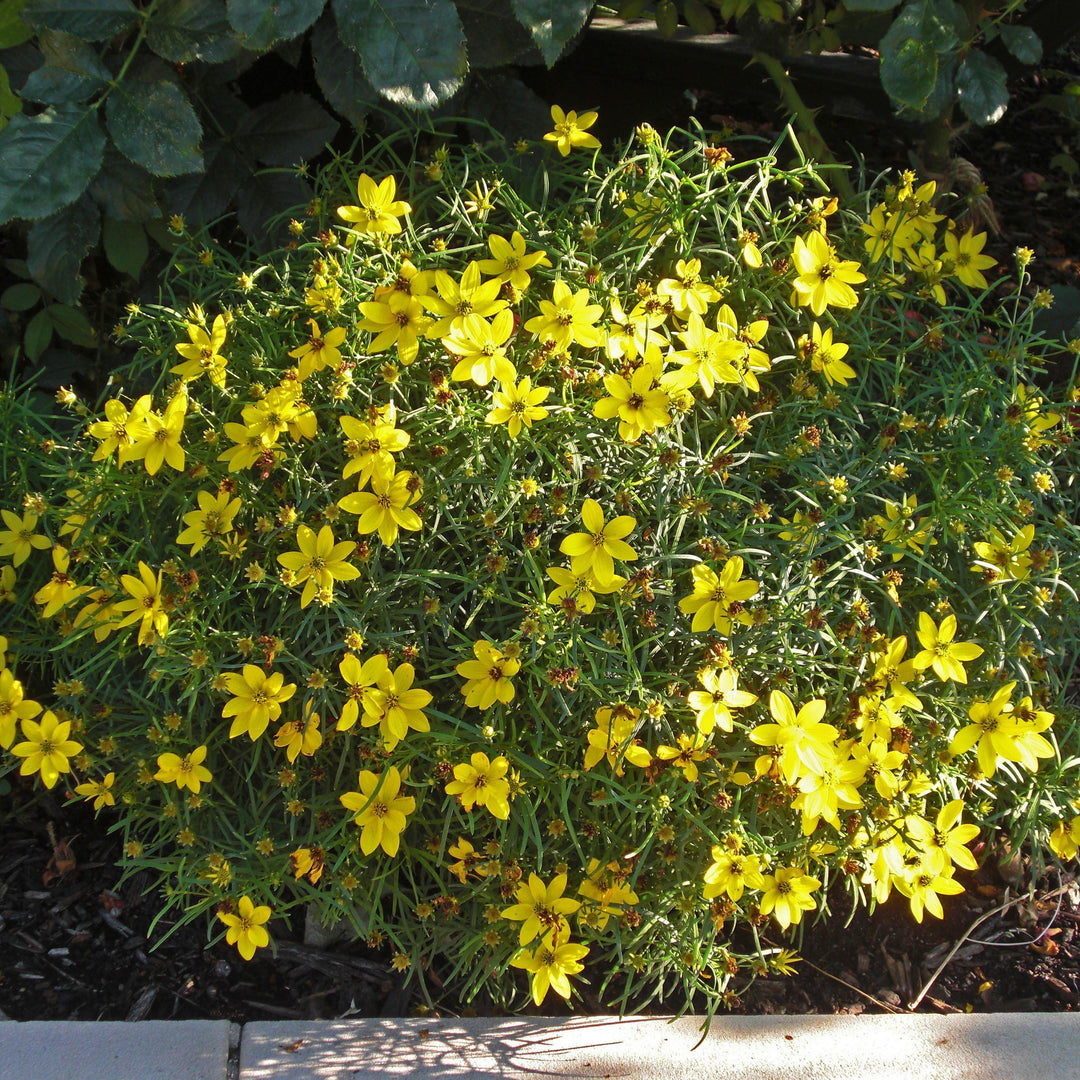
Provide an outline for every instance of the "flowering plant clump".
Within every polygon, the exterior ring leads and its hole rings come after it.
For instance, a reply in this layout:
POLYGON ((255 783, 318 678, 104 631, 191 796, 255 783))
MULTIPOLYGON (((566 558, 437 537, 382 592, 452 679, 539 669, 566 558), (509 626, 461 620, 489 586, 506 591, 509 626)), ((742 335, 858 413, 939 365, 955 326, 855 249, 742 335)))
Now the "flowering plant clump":
POLYGON ((99 404, 61 393, 75 420, 35 430, 16 395, 3 397, 12 481, 2 514, 0 740, 7 769, 89 801, 124 832, 126 865, 159 873, 164 903, 199 913, 247 958, 272 944, 291 908, 314 904, 325 921, 351 917, 421 980, 428 965, 467 998, 483 987, 506 1004, 573 994, 583 978, 629 993, 680 983, 692 1000, 731 1005, 755 973, 791 969, 792 951, 769 944, 826 913, 842 891, 871 904, 901 893, 915 918, 940 915, 995 834, 1041 842, 1068 858, 1078 847, 1076 722, 1063 696, 1076 647, 1078 543, 1070 408, 1043 392, 1023 252, 989 289, 981 237, 951 220, 952 203, 908 174, 873 191, 864 208, 837 209, 812 165, 779 166, 780 146, 717 147, 699 131, 652 134, 615 161, 583 153, 588 115, 563 112, 535 184, 511 185, 482 147, 438 150, 431 164, 374 159, 330 167, 287 248, 246 261, 198 236, 179 248, 157 305, 132 306, 120 333, 137 351, 99 404))

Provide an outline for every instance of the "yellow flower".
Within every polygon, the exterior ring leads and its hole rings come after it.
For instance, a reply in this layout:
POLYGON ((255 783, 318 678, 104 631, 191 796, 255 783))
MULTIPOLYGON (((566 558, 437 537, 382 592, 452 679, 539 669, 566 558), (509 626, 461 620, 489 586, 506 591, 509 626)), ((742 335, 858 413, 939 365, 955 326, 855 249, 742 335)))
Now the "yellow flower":
POLYGON ((575 110, 566 113, 557 105, 552 105, 550 109, 554 130, 544 134, 543 139, 556 144, 559 154, 564 157, 568 156, 572 148, 599 149, 601 144, 595 137, 586 132, 596 121, 599 115, 594 111, 586 111, 579 116, 575 110))
POLYGON ((88 434, 101 441, 91 460, 103 460, 116 451, 121 465, 130 458, 130 449, 145 432, 145 418, 150 409, 151 399, 149 395, 143 395, 132 407, 130 414, 121 401, 114 399, 107 401, 104 407, 106 419, 89 425, 88 434))
POLYGON ((198 793, 202 783, 209 783, 212 778, 210 771, 202 764, 207 754, 207 747, 202 745, 182 757, 174 753, 164 753, 157 758, 158 770, 153 778, 164 783, 175 783, 180 791, 187 787, 194 793, 198 793))
POLYGON ((0 673, 0 747, 7 749, 15 739, 17 722, 32 719, 42 711, 42 706, 36 701, 24 698, 24 689, 22 683, 15 679, 13 670, 5 667, 0 673))
POLYGON ((300 754, 311 758, 322 745, 323 737, 320 728, 320 715, 313 711, 313 702, 304 703, 304 717, 283 724, 275 734, 274 746, 285 749, 288 760, 293 763, 300 754))
POLYGON ((212 539, 221 539, 233 529, 233 521, 242 506, 240 498, 230 498, 228 491, 221 491, 214 495, 206 491, 199 491, 197 497, 199 509, 187 512, 183 517, 185 528, 177 537, 177 544, 192 544, 190 555, 195 555, 212 539))
POLYGON ((624 775, 623 760, 639 768, 646 768, 653 763, 651 754, 633 739, 641 713, 639 709, 623 704, 611 707, 605 706, 598 708, 595 714, 596 727, 587 731, 587 747, 584 758, 584 768, 588 771, 605 758, 618 777, 624 775))
POLYGON ((369 855, 379 847, 391 858, 397 854, 400 844, 400 836, 407 824, 407 816, 415 811, 415 797, 400 795, 402 779, 397 767, 389 766, 385 773, 376 774, 366 770, 360 772, 358 779, 359 791, 344 793, 339 800, 345 808, 354 812, 354 822, 361 828, 360 847, 363 855, 369 855))
POLYGON ((496 313, 491 323, 477 314, 466 315, 458 328, 450 332, 441 341, 450 354, 459 358, 452 371, 451 378, 455 381, 472 381, 479 386, 487 386, 493 379, 512 384, 516 376, 516 369, 506 354, 505 347, 514 329, 514 315, 508 308, 496 313))
POLYGON ((544 938, 539 947, 532 951, 522 950, 510 961, 511 965, 523 969, 532 974, 531 991, 534 1002, 539 1006, 543 1001, 549 988, 569 1001, 571 991, 568 976, 579 973, 585 966, 579 962, 590 952, 587 946, 568 943, 556 945, 554 932, 544 938))
POLYGON ((488 236, 488 245, 493 258, 479 261, 478 265, 481 272, 489 276, 497 277, 500 282, 507 282, 521 293, 528 288, 531 278, 527 271, 538 265, 550 267, 551 263, 543 249, 526 254, 525 241, 520 232, 514 231, 509 241, 494 233, 488 236))
POLYGON ((53 548, 52 555, 54 570, 49 581, 34 594, 34 602, 44 605, 41 614, 41 618, 51 618, 69 604, 83 596, 90 591, 90 587, 77 585, 68 573, 70 558, 68 551, 64 548, 58 546, 53 548))
POLYGON ((396 235, 402 231, 402 225, 398 219, 410 213, 412 208, 407 202, 395 200, 396 182, 392 175, 388 175, 377 185, 368 174, 364 173, 358 178, 357 191, 359 206, 348 205, 337 207, 338 217, 355 226, 355 231, 365 236, 396 235))
POLYGON ((940 873, 953 864, 970 871, 977 870, 977 861, 967 845, 979 835, 980 830, 976 825, 959 823, 964 807, 963 799, 955 799, 945 804, 938 813, 933 824, 918 815, 909 815, 906 820, 907 831, 924 853, 924 866, 929 870, 940 873))
POLYGON ((356 546, 355 542, 348 541, 335 544, 331 527, 324 524, 317 535, 307 525, 299 525, 296 535, 298 550, 279 554, 277 558, 279 563, 292 573, 294 584, 305 583, 300 604, 301 608, 307 607, 316 594, 331 594, 336 581, 354 580, 360 576, 360 570, 346 561, 356 546))
POLYGON ((116 626, 121 627, 140 621, 137 644, 147 646, 154 644, 166 635, 169 624, 169 618, 163 607, 162 584, 162 573, 160 569, 156 576, 144 562, 140 561, 138 565, 139 577, 127 574, 121 576, 121 583, 130 598, 116 602, 112 608, 117 612, 128 612, 116 626))
POLYGON ((545 419, 549 415, 548 410, 539 404, 547 398, 551 391, 551 387, 539 386, 533 389, 530 377, 525 377, 516 386, 512 379, 502 382, 502 391, 493 391, 492 408, 485 418, 485 422, 489 424, 507 423, 508 432, 511 438, 516 438, 522 427, 531 428, 533 422, 545 419))
MULTIPOLYGON (((444 338, 461 333, 469 316, 477 316, 484 319, 496 316, 507 308, 507 301, 498 297, 502 287, 498 280, 482 282, 480 265, 474 261, 468 264, 459 282, 444 270, 435 271, 436 294, 427 293, 422 299, 424 307, 435 316, 426 332, 431 337, 444 338)), ((512 329, 513 316, 508 321, 512 329)), ((502 341, 506 340, 507 334, 502 335, 502 341)))
POLYGON ((317 884, 325 870, 325 856, 323 850, 318 847, 301 847, 289 855, 289 866, 295 878, 307 877, 311 884, 317 884))
POLYGON ((732 708, 743 708, 753 704, 758 700, 757 696, 737 688, 737 672, 732 666, 718 672, 711 668, 698 675, 704 691, 693 691, 688 694, 688 704, 696 713, 696 725, 699 732, 704 735, 710 734, 715 726, 730 733, 733 729, 732 708))
POLYGON ((968 714, 973 723, 962 728, 949 744, 949 753, 954 756, 965 753, 977 744, 979 768, 987 778, 995 775, 998 762, 1002 759, 1019 763, 1033 773, 1038 767, 1038 759, 1054 756, 1053 746, 1038 733, 1050 727, 1054 719, 1051 713, 1031 709, 1031 698, 1024 698, 1016 707, 1009 701, 1016 684, 1015 680, 999 688, 988 701, 977 700, 970 706, 968 714))
POLYGON ((594 325, 603 313, 602 306, 589 304, 589 290, 584 288, 574 292, 563 280, 556 280, 553 286, 552 301, 540 300, 539 305, 541 313, 526 322, 523 329, 534 334, 539 340, 553 342, 556 350, 566 350, 573 342, 587 349, 602 344, 603 336, 602 331, 594 325))
POLYGON ((519 936, 519 944, 523 946, 537 938, 551 933, 555 941, 569 936, 570 926, 565 916, 578 910, 581 905, 579 901, 563 896, 567 883, 567 874, 559 874, 546 886, 538 875, 530 873, 528 882, 519 886, 516 895, 517 903, 501 911, 501 917, 514 921, 522 921, 519 936))
POLYGON ((793 258, 798 274, 794 282, 795 301, 801 306, 809 306, 813 314, 820 317, 828 306, 853 309, 857 302, 857 295, 851 286, 865 281, 865 276, 859 270, 859 263, 849 260, 840 260, 827 240, 816 230, 804 236, 796 236, 793 258))
POLYGON ((685 321, 691 313, 703 316, 706 312, 709 304, 721 300, 721 294, 709 284, 701 281, 701 261, 695 257, 688 260, 677 260, 675 268, 675 277, 661 279, 656 288, 657 295, 670 299, 678 319, 685 321))
POLYGON ((1035 537, 1035 525, 1027 525, 1016 532, 1010 541, 997 528, 990 527, 990 539, 985 542, 974 542, 973 547, 981 562, 976 564, 972 569, 978 569, 985 565, 998 573, 997 581, 1014 580, 1025 580, 1030 574, 1031 556, 1028 551, 1035 537))
POLYGON ((122 460, 143 460, 147 472, 152 476, 156 475, 164 462, 177 471, 183 471, 185 467, 185 453, 180 443, 188 404, 188 395, 182 390, 172 396, 161 415, 149 410, 145 415, 143 431, 126 453, 121 451, 122 460))
POLYGON ((170 369, 172 373, 180 375, 186 382, 193 381, 206 374, 213 385, 222 388, 225 384, 227 359, 220 354, 225 342, 227 332, 225 318, 219 314, 215 319, 210 334, 202 327, 192 323, 185 325, 191 343, 177 344, 174 349, 187 361, 170 369))
POLYGON ((115 796, 112 790, 115 780, 115 772, 109 772, 101 781, 87 781, 75 786, 75 793, 81 796, 88 801, 93 800, 93 808, 96 813, 105 806, 115 806, 115 796))
POLYGON ((579 923, 584 922, 598 930, 603 930, 611 916, 618 917, 627 908, 639 903, 639 896, 623 881, 625 874, 620 874, 620 865, 614 861, 603 866, 597 858, 590 858, 585 877, 578 889, 578 894, 586 898, 587 903, 579 910, 578 917, 579 923))
POLYGON ((698 770, 697 763, 706 760, 706 737, 696 730, 693 734, 679 733, 677 737, 677 746, 660 745, 656 749, 655 755, 658 759, 672 761, 683 773, 684 778, 693 784, 698 778, 698 770))
POLYGON ((420 298, 401 292, 391 292, 384 301, 379 300, 363 302, 359 305, 363 318, 356 324, 359 329, 370 331, 376 335, 368 346, 369 353, 378 353, 395 344, 401 364, 409 365, 416 359, 419 349, 419 336, 427 331, 431 321, 423 313, 423 305, 420 298))
POLYGON ((399 529, 418 532, 423 524, 419 515, 409 507, 420 498, 420 488, 410 484, 418 478, 408 471, 401 471, 386 479, 373 474, 371 480, 372 492, 355 492, 341 498, 336 504, 349 513, 359 515, 357 530, 362 534, 378 531, 383 543, 388 546, 393 545, 397 538, 399 529))
POLYGON ((459 837, 457 843, 448 847, 448 854, 458 861, 449 865, 448 870, 457 876, 461 884, 465 884, 469 873, 474 873, 481 877, 485 877, 488 873, 485 857, 475 850, 471 842, 459 837))
POLYGON ((755 855, 747 855, 715 845, 712 849, 712 862, 705 872, 703 896, 708 900, 725 893, 731 901, 737 902, 741 899, 746 888, 763 889, 765 880, 761 872, 760 858, 755 855))
POLYGON ((741 556, 732 556, 726 562, 719 576, 710 568, 702 564, 694 566, 692 572, 694 587, 692 594, 679 601, 680 610, 693 616, 691 628, 694 632, 714 628, 722 635, 730 634, 734 623, 749 625, 752 620, 742 603, 759 592, 759 583, 749 580, 740 580, 744 565, 741 556))
POLYGON ((760 911, 764 915, 772 914, 783 929, 800 922, 803 912, 816 909, 816 903, 810 894, 820 886, 820 880, 808 875, 799 867, 779 867, 775 874, 764 875, 762 886, 763 894, 759 902, 760 911))
POLYGON ((346 684, 348 698, 337 723, 337 730, 348 730, 355 724, 361 708, 368 714, 368 700, 378 680, 388 672, 388 663, 385 655, 379 652, 362 664, 353 653, 348 653, 339 664, 339 671, 346 684))
POLYGON ((624 561, 634 561, 639 556, 623 539, 637 527, 636 519, 630 516, 619 516, 605 524, 602 509, 594 499, 585 499, 581 513, 581 519, 587 531, 571 534, 562 540, 559 551, 571 557, 571 568, 574 574, 581 576, 591 572, 601 586, 609 585, 615 578, 613 558, 618 558, 624 561))
POLYGON ((312 319, 308 320, 311 332, 309 339, 299 347, 289 352, 288 356, 300 360, 298 375, 301 382, 309 377, 312 373, 327 367, 335 369, 343 362, 339 346, 344 342, 347 331, 343 326, 329 329, 324 335, 320 330, 316 321, 312 319))
POLYGON ((401 663, 392 673, 387 666, 376 677, 375 685, 364 695, 362 725, 366 727, 378 724, 384 741, 384 748, 388 752, 394 749, 406 736, 409 729, 425 733, 430 730, 429 721, 422 710, 432 702, 432 695, 427 691, 412 686, 415 674, 413 666, 408 663, 401 663))
POLYGON ((466 706, 487 710, 499 702, 507 705, 513 700, 515 693, 514 687, 510 680, 520 670, 520 660, 506 655, 498 648, 483 638, 474 642, 473 651, 475 659, 464 661, 455 666, 456 672, 468 681, 461 690, 466 706))
POLYGON ((947 615, 938 627, 927 613, 920 612, 917 636, 924 649, 913 658, 914 669, 921 671, 931 667, 941 681, 968 682, 963 663, 972 661, 983 654, 984 649, 972 643, 953 641, 957 628, 957 621, 954 615, 947 615))
POLYGON ((269 943, 269 935, 264 925, 271 917, 271 908, 265 905, 255 906, 249 896, 245 895, 239 899, 236 912, 219 911, 217 916, 219 920, 227 926, 226 939, 228 944, 236 946, 241 956, 246 960, 251 960, 257 948, 266 947, 269 943))
POLYGON ((826 702, 822 699, 814 699, 801 706, 797 713, 793 702, 783 691, 775 690, 770 692, 769 707, 775 723, 759 725, 749 732, 748 738, 755 744, 780 749, 779 763, 785 780, 793 785, 803 776, 811 772, 822 773, 827 760, 833 755, 833 744, 840 734, 835 726, 821 722, 826 712, 826 702))
POLYGON ((952 274, 965 285, 974 289, 986 289, 989 285, 982 271, 996 265, 996 260, 989 256, 981 254, 987 239, 987 233, 973 234, 973 228, 969 227, 966 233, 961 237, 951 230, 945 232, 944 236, 947 258, 952 267, 952 274))
POLYGON ((615 373, 604 376, 604 386, 610 396, 598 400, 594 405, 593 414, 601 419, 619 418, 619 435, 624 441, 635 442, 644 434, 648 434, 671 423, 670 400, 667 391, 660 385, 662 361, 650 363, 648 359, 634 371, 629 380, 615 373))
POLYGON ((30 719, 22 719, 21 726, 26 741, 12 745, 10 753, 24 759, 19 771, 25 777, 39 772, 42 780, 47 789, 54 787, 61 773, 70 773, 69 759, 82 751, 83 745, 69 738, 71 721, 60 721, 52 711, 45 711, 39 723, 30 719))
POLYGON ((943 918, 944 914, 938 894, 947 895, 957 895, 964 891, 963 886, 953 878, 953 869, 951 865, 941 869, 932 869, 923 858, 909 877, 899 876, 894 877, 894 882, 898 891, 908 898, 912 913, 918 922, 922 923, 924 910, 939 918, 943 918))
POLYGON ((597 581, 590 570, 582 574, 576 574, 572 571, 561 567, 548 567, 546 573, 555 582, 557 587, 545 597, 548 603, 562 609, 568 618, 589 614, 594 610, 596 602, 594 592, 602 594, 618 592, 627 582, 626 578, 615 574, 609 582, 601 584, 597 581))
POLYGON ((27 511, 21 519, 14 513, 8 510, 0 510, 0 515, 7 526, 7 530, 0 531, 0 557, 12 555, 12 566, 17 567, 24 563, 34 549, 43 550, 52 547, 52 542, 45 536, 35 532, 39 518, 36 514, 27 511))
POLYGON ((834 342, 832 329, 828 328, 823 332, 816 320, 813 324, 810 338, 803 337, 799 339, 800 356, 804 352, 809 355, 812 370, 823 374, 829 386, 835 382, 845 386, 848 380, 857 374, 850 366, 843 362, 843 358, 849 350, 849 345, 839 342, 834 342))
POLYGON ((509 766, 508 758, 500 755, 491 760, 484 752, 472 753, 470 762, 455 765, 453 772, 455 779, 447 784, 444 789, 447 794, 458 796, 464 809, 470 811, 476 806, 483 806, 496 818, 503 820, 509 818, 509 803, 510 785, 506 777, 509 766))
POLYGON ((253 742, 262 735, 271 720, 276 720, 280 717, 282 704, 292 698, 298 688, 292 683, 284 684, 284 675, 278 671, 268 675, 262 668, 247 663, 241 673, 229 673, 225 675, 225 687, 233 696, 222 709, 222 717, 234 717, 229 733, 230 739, 246 732, 253 742))
POLYGON ((346 449, 350 457, 343 470, 343 479, 359 473, 358 486, 363 488, 374 474, 382 482, 389 481, 396 469, 393 454, 400 453, 409 445, 411 438, 409 434, 395 426, 395 414, 391 409, 386 415, 372 423, 361 421, 351 416, 341 416, 338 420, 347 440, 346 449))

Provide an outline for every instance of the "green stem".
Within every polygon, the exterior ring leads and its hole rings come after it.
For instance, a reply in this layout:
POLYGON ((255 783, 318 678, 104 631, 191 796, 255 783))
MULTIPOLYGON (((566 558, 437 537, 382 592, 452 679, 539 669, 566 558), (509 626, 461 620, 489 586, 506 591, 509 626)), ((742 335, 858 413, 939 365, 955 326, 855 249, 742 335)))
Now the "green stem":
MULTIPOLYGON (((803 135, 806 147, 814 159, 823 164, 835 166, 840 165, 816 125, 814 111, 806 105, 782 62, 776 56, 756 50, 754 58, 767 72, 779 91, 782 102, 803 135)), ((838 168, 829 172, 828 182, 837 194, 848 200, 854 199, 854 190, 845 172, 838 168)))
POLYGON ((133 45, 116 76, 109 83, 101 97, 90 107, 94 109, 100 108, 110 93, 118 87, 138 53, 141 45, 146 36, 151 19, 161 0, 151 0, 150 4, 139 12, 141 20, 137 35, 133 45))

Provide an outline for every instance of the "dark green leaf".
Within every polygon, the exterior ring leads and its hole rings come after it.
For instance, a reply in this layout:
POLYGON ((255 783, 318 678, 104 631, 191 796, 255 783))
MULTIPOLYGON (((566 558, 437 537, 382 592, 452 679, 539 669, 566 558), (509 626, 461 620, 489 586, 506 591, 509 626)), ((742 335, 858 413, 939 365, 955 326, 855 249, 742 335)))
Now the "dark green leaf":
POLYGON ((27 263, 34 280, 50 295, 63 303, 75 303, 81 294, 84 282, 79 273, 83 258, 99 237, 100 223, 99 212, 89 195, 83 195, 77 202, 55 214, 38 222, 29 230, 27 263))
POLYGON ((21 111, 21 100, 11 92, 8 74, 4 67, 0 64, 0 131, 5 127, 9 119, 21 111))
POLYGON ((359 54, 366 76, 375 89, 394 103, 413 109, 430 109, 449 99, 461 84, 467 71, 464 31, 451 0, 331 0, 342 40, 359 54))
POLYGON ((716 28, 716 22, 714 17, 702 0, 684 0, 684 15, 688 24, 696 34, 712 34, 716 28))
POLYGON ((47 314, 53 327, 59 335, 74 344, 89 347, 96 344, 97 336, 85 313, 80 309, 66 304, 52 304, 42 314, 47 314))
POLYGON ((161 214, 154 188, 152 176, 145 170, 129 161, 110 144, 106 150, 101 170, 90 185, 89 192, 106 216, 126 221, 143 221, 161 214))
POLYGON ((0 225, 16 217, 32 220, 44 218, 76 200, 100 168, 106 140, 94 112, 74 104, 47 109, 33 118, 21 114, 14 117, 0 134, 0 225))
POLYGON ((265 249, 288 236, 283 215, 307 204, 313 196, 310 187, 292 171, 265 171, 254 175, 244 183, 237 197, 238 219, 248 236, 259 247, 265 249))
POLYGON ((938 58, 936 77, 934 86, 927 99, 917 113, 920 120, 926 122, 936 119, 952 107, 956 100, 956 73, 959 61, 957 56, 953 54, 938 58))
POLYGON ((340 40, 333 17, 328 14, 316 24, 311 35, 311 46, 317 81, 328 103, 354 127, 361 127, 372 107, 379 105, 381 99, 366 78, 358 55, 340 40))
POLYGON ((6 0, 0 7, 0 50, 10 48, 21 44, 29 40, 33 35, 33 29, 21 18, 21 12, 26 6, 29 0, 6 0))
POLYGON ((551 128, 550 107, 515 75, 509 72, 485 72, 470 81, 466 99, 468 117, 485 121, 500 132, 509 145, 522 138, 537 141, 551 128))
POLYGON ((131 26, 138 18, 138 11, 129 0, 33 0, 23 9, 23 20, 39 30, 49 29, 63 31, 90 41, 101 40, 112 37, 131 26))
POLYGON ((858 11, 881 12, 892 10, 901 0, 844 0, 844 7, 849 11, 855 12, 858 11))
POLYGON ((53 325, 47 310, 42 310, 34 315, 28 324, 24 333, 23 342, 24 351, 29 359, 36 362, 52 340, 53 332, 53 325))
POLYGON ((642 16, 652 0, 623 0, 617 10, 618 17, 628 21, 636 20, 642 16))
POLYGON ((659 0, 655 12, 655 19, 658 30, 664 37, 671 37, 675 32, 678 26, 678 11, 672 0, 659 0))
POLYGON ((469 66, 472 70, 518 64, 540 64, 544 60, 531 35, 515 16, 509 0, 455 0, 466 37, 469 66))
POLYGON ((137 279, 149 254, 149 246, 146 233, 141 224, 105 218, 102 228, 102 240, 107 259, 114 268, 137 279))
POLYGON ((1011 54, 1022 63, 1030 65, 1038 64, 1042 60, 1043 49, 1041 40, 1036 32, 1030 27, 1017 26, 1001 26, 1000 31, 1003 42, 1011 54))
POLYGON ((271 165, 289 166, 316 156, 335 135, 339 125, 307 94, 293 93, 281 96, 253 110, 235 137, 237 147, 244 156, 271 165))
POLYGON ((923 109, 935 86, 937 71, 937 54, 928 42, 915 38, 907 38, 896 46, 886 47, 884 41, 881 53, 880 73, 882 85, 891 99, 898 104, 919 111, 923 109))
POLYGON ((199 61, 210 64, 219 64, 236 56, 242 51, 229 24, 224 0, 163 0, 155 10, 147 32, 147 44, 158 55, 171 62, 180 63, 199 61))
POLYGON ((46 63, 31 74, 22 91, 22 98, 47 104, 61 104, 86 101, 106 85, 112 76, 91 47, 75 36, 59 31, 43 31, 39 36, 38 44, 46 63))
POLYGON ((117 146, 128 158, 157 176, 174 176, 203 170, 203 160, 199 147, 202 131, 192 105, 180 88, 169 82, 144 83, 128 80, 121 84, 106 100, 106 113, 109 132, 117 146))
POLYGON ((0 308, 15 312, 20 312, 28 310, 36 305, 41 298, 42 294, 38 286, 31 283, 18 283, 7 288, 0 296, 0 308))
POLYGON ((956 80, 959 103, 965 114, 977 124, 983 126, 995 123, 1003 116, 1007 108, 1009 98, 1006 73, 999 61, 980 50, 972 50, 965 57, 958 71, 956 80))
POLYGON ((165 187, 164 200, 168 215, 181 214, 190 225, 199 226, 210 223, 221 216, 241 185, 251 175, 252 163, 244 159, 231 142, 217 137, 208 139, 204 153, 205 171, 170 180, 165 187))
POLYGON ((548 66, 553 66, 569 42, 584 24, 593 6, 592 0, 511 0, 512 7, 518 19, 528 30, 539 47, 548 66))
POLYGON ((244 47, 257 51, 265 51, 279 41, 292 39, 305 31, 316 21, 325 5, 325 0, 227 0, 228 19, 244 47))

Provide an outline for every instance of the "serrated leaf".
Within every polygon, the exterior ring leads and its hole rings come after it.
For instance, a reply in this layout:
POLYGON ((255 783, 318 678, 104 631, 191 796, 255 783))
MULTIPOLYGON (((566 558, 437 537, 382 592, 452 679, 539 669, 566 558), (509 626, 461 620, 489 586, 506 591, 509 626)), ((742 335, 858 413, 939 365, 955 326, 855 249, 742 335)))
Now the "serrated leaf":
POLYGON ((30 220, 44 218, 70 204, 78 198, 101 166, 106 139, 94 113, 76 104, 47 109, 36 117, 14 116, 0 134, 0 225, 16 217, 30 220))
POLYGON ((312 193, 310 187, 292 171, 266 171, 255 174, 245 182, 237 197, 238 221, 256 246, 265 249, 287 236, 283 215, 309 203, 312 193))
POLYGON ((53 325, 47 311, 43 309, 32 317, 27 325, 23 338, 23 348, 27 357, 32 361, 36 362, 52 340, 53 334, 53 325))
POLYGON ((73 306, 64 304, 52 304, 44 310, 56 332, 62 337, 74 344, 89 347, 96 344, 97 336, 85 312, 73 306))
POLYGON ((34 224, 28 233, 27 250, 27 264, 34 281, 53 297, 63 303, 76 303, 81 294, 84 283, 78 272, 87 252, 97 242, 100 228, 99 211, 88 194, 70 206, 34 224))
POLYGON ((238 56, 241 50, 229 23, 224 0, 163 0, 154 11, 148 28, 146 41, 151 50, 168 61, 176 63, 199 61, 210 64, 218 64, 238 56))
POLYGON ((231 141, 216 137, 207 140, 204 152, 205 168, 203 172, 176 178, 166 183, 163 200, 169 215, 181 214, 189 224, 196 226, 207 224, 221 216, 243 182, 250 176, 252 169, 251 163, 243 158, 231 141))
POLYGON ((138 18, 138 11, 129 0, 32 0, 23 10, 22 15, 24 21, 31 26, 40 30, 59 30, 90 41, 97 41, 112 37, 135 23, 138 18))
POLYGON ((155 83, 133 82, 129 80, 121 84, 106 98, 106 119, 109 132, 118 148, 132 161, 158 176, 174 176, 203 170, 203 159, 199 147, 202 134, 201 126, 190 102, 179 87, 164 81, 155 83))
POLYGON ((1001 26, 1000 31, 1003 42, 1010 53, 1023 64, 1034 65, 1040 63, 1043 55, 1043 49, 1042 42, 1037 33, 1031 27, 1017 26, 1001 26))
POLYGON ((972 50, 965 57, 958 70, 956 80, 958 100, 965 114, 978 125, 985 126, 997 122, 1005 113, 1009 99, 1006 73, 999 61, 980 50, 972 50))
POLYGON ((0 64, 0 132, 5 127, 9 119, 21 111, 22 105, 20 99, 11 92, 8 74, 4 67, 0 64))
POLYGON ((341 39, 360 56, 365 75, 376 90, 391 101, 412 109, 431 109, 449 99, 460 86, 467 71, 464 32, 451 0, 331 0, 341 39))
POLYGON ((511 5, 518 19, 528 30, 541 51, 546 64, 550 67, 556 62, 569 42, 583 26, 593 6, 592 0, 511 0, 511 5))
POLYGON ((468 61, 471 70, 505 66, 515 64, 543 64, 543 57, 531 35, 515 16, 509 0, 456 0, 456 5, 466 37, 468 61))
POLYGON ((107 259, 114 268, 137 279, 149 254, 149 244, 145 230, 140 223, 106 218, 102 226, 102 242, 107 259))
POLYGON ((42 294, 39 287, 31 283, 18 283, 7 288, 0 296, 0 307, 13 312, 20 312, 28 310, 33 307, 40 301, 42 294))
POLYGON ((310 40, 317 81, 328 103, 354 127, 361 127, 371 109, 380 104, 381 98, 364 75, 359 56, 340 39, 332 15, 328 14, 313 29, 310 40))
POLYGON ((880 69, 881 83, 892 101, 921 112, 935 87, 937 75, 937 54, 929 42, 916 38, 907 38, 894 47, 882 47, 880 69))
POLYGON ((325 0, 227 0, 228 19, 244 47, 257 51, 265 51, 279 41, 290 40, 307 30, 317 20, 325 5, 325 0))
POLYGON ((290 93, 277 98, 253 110, 241 126, 234 140, 241 154, 269 165, 289 166, 316 156, 335 135, 339 126, 314 99, 304 93, 290 93))
POLYGON ((21 18, 21 13, 30 0, 7 0, 0 7, 0 50, 14 47, 28 41, 33 35, 33 29, 21 18))
POLYGON ((101 170, 90 185, 89 193, 105 215, 124 221, 144 221, 160 213, 151 175, 145 170, 131 162, 110 145, 106 150, 101 170))
POLYGON ((39 36, 38 43, 46 64, 32 72, 21 93, 23 98, 47 104, 84 103, 107 84, 112 76, 91 47, 75 36, 59 31, 44 31, 39 36))

